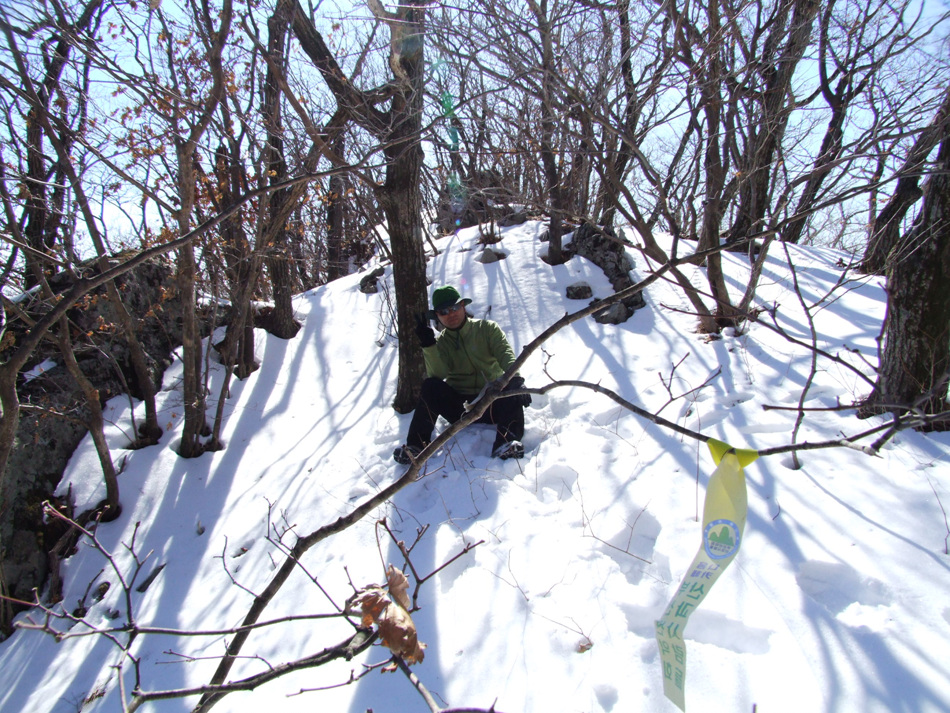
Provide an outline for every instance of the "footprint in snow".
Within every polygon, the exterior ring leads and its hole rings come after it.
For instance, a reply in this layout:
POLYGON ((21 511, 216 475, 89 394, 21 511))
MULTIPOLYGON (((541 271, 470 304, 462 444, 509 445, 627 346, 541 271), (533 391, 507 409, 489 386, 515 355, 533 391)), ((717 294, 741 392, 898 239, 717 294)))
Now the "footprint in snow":
POLYGON ((733 407, 739 404, 744 403, 754 398, 754 394, 750 392, 737 391, 718 395, 716 399, 722 406, 729 407, 733 407))
POLYGON ((772 632, 766 629, 753 627, 714 611, 699 609, 691 617, 686 637, 693 640, 727 649, 740 654, 765 654, 770 650, 769 639, 772 632))
POLYGON ((801 566, 796 577, 799 586, 809 597, 827 610, 844 624, 854 627, 865 626, 876 630, 887 624, 889 618, 887 607, 893 602, 893 596, 889 588, 880 580, 863 575, 851 566, 843 563, 808 561, 801 566))
POLYGON ((550 502, 554 500, 565 501, 572 497, 574 487, 578 478, 578 473, 574 469, 562 464, 557 464, 546 469, 537 476, 537 496, 543 502, 550 502))

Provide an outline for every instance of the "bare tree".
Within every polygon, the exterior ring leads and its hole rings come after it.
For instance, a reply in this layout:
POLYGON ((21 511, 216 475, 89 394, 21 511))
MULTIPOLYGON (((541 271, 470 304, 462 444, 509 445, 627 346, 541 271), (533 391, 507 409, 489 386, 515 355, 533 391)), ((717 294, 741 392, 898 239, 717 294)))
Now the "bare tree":
MULTIPOLYGON (((227 80, 222 61, 224 49, 230 35, 233 10, 231 0, 224 0, 219 8, 211 6, 207 0, 198 0, 188 5, 192 29, 173 28, 160 7, 156 10, 164 35, 165 70, 169 80, 168 84, 154 87, 157 97, 156 107, 174 149, 175 192, 176 204, 171 212, 178 235, 187 234, 191 228, 197 199, 198 175, 196 168, 196 152, 226 92, 227 80), (199 94, 195 79, 191 76, 193 57, 181 49, 185 41, 189 43, 189 49, 198 51, 207 65, 209 81, 199 94)), ((206 403, 202 377, 202 344, 196 309, 197 263, 193 244, 189 242, 178 252, 178 285, 184 309, 182 313, 184 426, 179 453, 185 457, 195 457, 203 451, 202 438, 210 434, 206 419, 206 403)))
POLYGON ((69 228, 63 225, 66 180, 61 163, 53 162, 51 167, 45 151, 46 137, 50 129, 48 120, 55 98, 59 104, 57 113, 62 121, 54 136, 63 144, 69 145, 69 118, 78 119, 83 112, 60 85, 61 78, 68 65, 76 39, 96 26, 101 20, 103 0, 93 0, 78 6, 75 21, 66 16, 66 8, 56 7, 57 16, 35 18, 49 30, 48 46, 53 49, 46 58, 44 74, 33 83, 13 35, 13 20, 2 10, 2 15, 8 46, 15 58, 19 57, 18 68, 21 78, 25 80, 29 107, 26 113, 24 130, 27 158, 27 169, 23 182, 26 192, 23 227, 25 270, 25 287, 34 285, 36 269, 48 271, 51 266, 41 258, 61 249, 60 228, 69 228))
MULTIPOLYGON (((107 247, 85 186, 87 181, 72 154, 72 148, 77 142, 76 136, 86 131, 86 112, 82 111, 76 126, 71 127, 49 112, 49 94, 54 90, 58 97, 57 103, 60 108, 68 106, 71 101, 83 103, 81 86, 72 91, 59 84, 60 63, 55 75, 48 71, 42 84, 36 89, 12 33, 7 30, 8 48, 18 67, 26 99, 31 106, 27 122, 33 141, 40 141, 44 134, 54 149, 56 171, 63 181, 56 190, 65 191, 67 186, 79 208, 86 232, 96 251, 100 269, 107 270, 107 247)), ((141 442, 147 444, 156 442, 162 431, 157 422, 154 384, 147 357, 138 337, 134 318, 128 311, 116 286, 110 282, 107 288, 110 301, 115 307, 116 315, 129 348, 131 363, 136 382, 146 407, 146 421, 141 427, 141 442)), ((85 10, 77 25, 69 30, 75 43, 77 34, 83 32, 90 20, 87 16, 91 4, 85 10)), ((45 225, 38 217, 37 208, 30 200, 27 206, 27 227, 36 219, 45 225)), ((70 44, 64 38, 59 38, 57 56, 65 61, 70 44)), ((86 86, 91 67, 87 57, 80 64, 86 86)), ((53 236, 48 236, 46 240, 50 246, 54 245, 53 236)), ((51 215, 49 223, 60 222, 51 215)))
MULTIPOLYGON (((299 188, 276 189, 270 196, 264 239, 269 243, 265 261, 270 278, 274 302, 273 310, 268 320, 268 330, 276 336, 286 339, 293 338, 300 326, 293 317, 292 298, 293 286, 289 247, 290 238, 287 223, 303 190, 299 188)), ((280 81, 284 74, 286 51, 285 46, 292 8, 288 3, 278 3, 267 22, 268 32, 266 59, 266 71, 262 95, 262 115, 266 136, 264 143, 264 168, 272 187, 284 182, 289 175, 285 154, 280 81)))
MULTIPOLYGON (((452 54, 490 80, 491 122, 508 130, 495 132, 488 151, 469 140, 472 159, 490 157, 501 170, 501 184, 517 185, 531 162, 544 175, 541 208, 550 215, 566 215, 573 200, 565 195, 555 201, 550 190, 566 184, 581 197, 589 190, 582 176, 596 176, 597 204, 588 222, 611 224, 618 213, 634 226, 649 260, 660 265, 690 249, 683 239, 697 239, 696 249, 703 253, 722 242, 764 259, 770 240, 810 241, 817 225, 833 212, 852 214, 858 197, 873 195, 888 183, 896 160, 919 135, 933 140, 933 133, 921 133, 927 111, 946 82, 946 63, 921 61, 933 56, 926 44, 934 26, 905 2, 885 0, 869 4, 781 0, 710 5, 614 6, 595 10, 585 2, 514 5, 483 2, 478 13, 439 31, 441 52, 452 54), (661 249, 654 232, 663 228, 675 237, 672 252, 661 249), (566 147, 571 169, 557 146, 566 147)), ((701 290, 678 269, 672 273, 691 301, 705 333, 741 323, 753 302, 761 261, 738 301, 726 286, 719 255, 715 250, 704 260, 706 287, 701 290)), ((477 110, 480 94, 470 93, 456 108, 472 134, 483 125, 477 110)))
POLYGON ((390 36, 388 59, 391 78, 382 89, 362 90, 345 74, 321 35, 296 0, 287 0, 293 4, 291 27, 295 37, 320 74, 337 103, 337 116, 360 127, 381 143, 385 164, 383 181, 372 187, 385 216, 390 239, 399 341, 399 358, 397 390, 392 406, 401 413, 414 409, 423 374, 421 348, 413 337, 414 317, 427 307, 420 176, 423 158, 421 141, 424 65, 424 27, 425 5, 415 0, 402 5, 394 12, 387 11, 378 0, 369 3, 374 16, 388 28, 390 36), (382 104, 389 105, 385 110, 378 108, 382 104))
POLYGON ((900 231, 904 218, 911 207, 924 195, 919 185, 921 178, 931 172, 927 165, 926 160, 941 139, 947 135, 950 124, 950 88, 948 88, 943 102, 930 125, 920 132, 901 167, 895 174, 896 183, 890 198, 883 208, 874 218, 869 238, 860 267, 863 272, 883 275, 891 251, 899 242, 900 231))
MULTIPOLYGON (((347 179, 344 173, 335 173, 329 180, 326 201, 326 220, 327 226, 326 249, 326 280, 330 281, 347 274, 349 270, 345 262, 345 248, 348 198, 347 193, 347 179)), ((337 140, 337 144, 333 147, 336 155, 345 155, 345 137, 341 135, 337 140)))

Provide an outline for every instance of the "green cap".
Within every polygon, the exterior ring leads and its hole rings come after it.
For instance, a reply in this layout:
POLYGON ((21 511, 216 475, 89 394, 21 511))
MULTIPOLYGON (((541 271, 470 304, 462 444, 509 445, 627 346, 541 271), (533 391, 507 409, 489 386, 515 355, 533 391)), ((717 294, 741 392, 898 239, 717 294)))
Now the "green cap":
POLYGON ((437 288, 433 293, 432 300, 433 310, 437 311, 442 308, 452 306, 460 302, 463 305, 471 304, 472 300, 468 298, 461 298, 460 294, 456 288, 452 286, 445 286, 437 288))

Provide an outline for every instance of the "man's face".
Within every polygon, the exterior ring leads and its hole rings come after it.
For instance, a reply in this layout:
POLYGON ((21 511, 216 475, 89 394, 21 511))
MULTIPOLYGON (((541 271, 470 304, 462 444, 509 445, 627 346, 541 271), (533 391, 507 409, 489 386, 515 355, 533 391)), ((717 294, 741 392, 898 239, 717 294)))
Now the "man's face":
POLYGON ((436 312, 439 320, 443 326, 449 329, 458 329, 464 321, 466 316, 463 304, 459 303, 450 307, 441 308, 436 312))

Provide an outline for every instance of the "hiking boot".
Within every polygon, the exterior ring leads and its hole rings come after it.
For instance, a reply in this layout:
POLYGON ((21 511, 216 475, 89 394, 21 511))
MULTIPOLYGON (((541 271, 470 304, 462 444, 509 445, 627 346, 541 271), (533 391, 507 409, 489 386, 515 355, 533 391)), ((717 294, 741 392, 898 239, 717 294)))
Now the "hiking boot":
POLYGON ((394 450, 393 455, 393 459, 398 463, 402 465, 410 465, 416 457, 420 454, 422 449, 418 447, 410 445, 403 445, 394 450))
POLYGON ((504 442, 494 449, 492 456, 504 460, 512 458, 521 459, 524 455, 524 449, 523 444, 519 441, 515 440, 510 442, 504 442))

